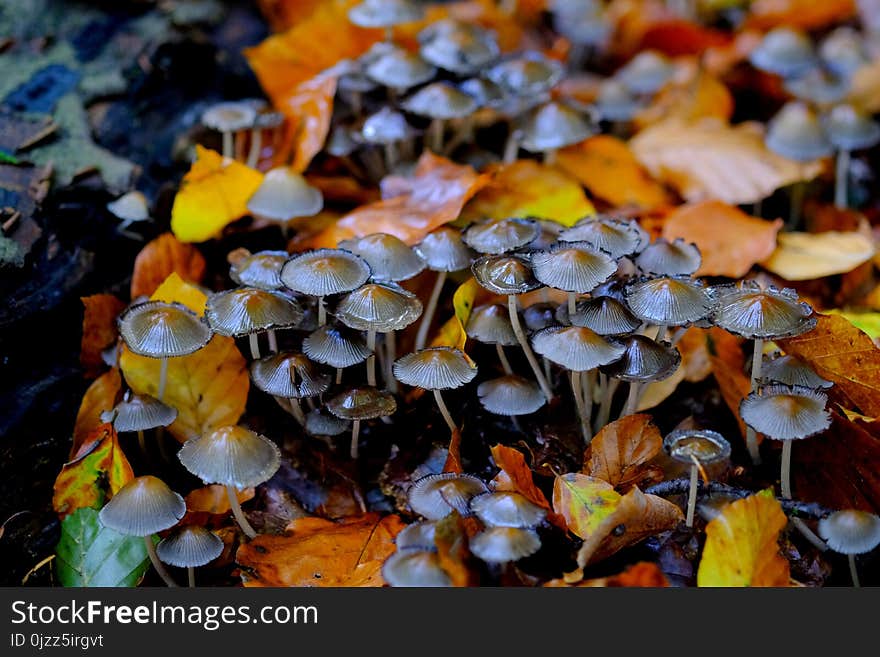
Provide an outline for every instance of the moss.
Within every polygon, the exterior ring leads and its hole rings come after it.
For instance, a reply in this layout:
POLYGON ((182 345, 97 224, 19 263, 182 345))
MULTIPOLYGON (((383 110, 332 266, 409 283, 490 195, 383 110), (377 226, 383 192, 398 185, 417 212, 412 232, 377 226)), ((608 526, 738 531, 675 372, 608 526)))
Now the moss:
POLYGON ((25 255, 18 243, 13 240, 0 234, 0 268, 11 267, 21 268, 24 264, 25 255))

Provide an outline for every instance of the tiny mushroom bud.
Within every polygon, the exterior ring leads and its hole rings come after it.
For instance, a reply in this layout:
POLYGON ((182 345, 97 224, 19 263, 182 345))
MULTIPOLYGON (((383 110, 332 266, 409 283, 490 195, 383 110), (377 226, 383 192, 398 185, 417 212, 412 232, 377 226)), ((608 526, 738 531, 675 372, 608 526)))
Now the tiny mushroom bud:
POLYGON ((126 229, 133 223, 148 221, 150 218, 149 206, 146 198, 142 192, 133 190, 122 195, 114 201, 107 204, 106 207, 113 215, 122 220, 117 229, 121 233, 126 234, 140 239, 140 235, 126 233, 126 229))
POLYGON ((253 125, 257 115, 257 111, 250 103, 238 101, 230 101, 216 104, 208 108, 201 116, 202 125, 222 133, 222 153, 225 158, 234 158, 234 134, 244 130, 250 129, 253 125))
POLYGON ((414 512, 430 520, 441 520, 454 511, 463 516, 467 516, 471 514, 469 505, 471 498, 482 493, 488 492, 488 488, 482 480, 472 475, 452 473, 429 474, 414 481, 408 492, 408 502, 414 512))

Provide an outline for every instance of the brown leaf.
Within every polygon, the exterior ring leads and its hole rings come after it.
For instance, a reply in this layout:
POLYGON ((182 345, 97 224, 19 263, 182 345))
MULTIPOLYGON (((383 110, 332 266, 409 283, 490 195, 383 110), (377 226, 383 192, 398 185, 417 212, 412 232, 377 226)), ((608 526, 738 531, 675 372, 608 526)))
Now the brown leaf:
POLYGON ((458 513, 454 512, 437 523, 435 530, 435 543, 441 568, 449 575, 453 587, 461 587, 475 586, 480 582, 476 571, 471 567, 473 559, 468 546, 468 537, 474 534, 474 519, 462 518, 458 513), (468 522, 471 526, 469 532, 468 522))
POLYGON ((649 414, 632 414, 606 425, 594 438, 590 446, 589 459, 585 464, 584 471, 592 477, 601 479, 624 491, 639 483, 645 471, 645 465, 659 453, 662 447, 662 436, 649 414))
POLYGON ((84 370, 84 375, 88 378, 93 378, 99 375, 106 367, 101 355, 104 350, 115 342, 117 338, 116 318, 125 306, 124 302, 109 294, 99 294, 81 298, 84 308, 80 357, 80 362, 84 370))
POLYGON ((122 385, 122 380, 118 369, 112 368, 93 381, 84 395, 80 405, 74 425, 73 440, 70 452, 71 459, 79 451, 87 437, 104 422, 99 418, 102 412, 112 409, 116 404, 119 398, 122 385))
POLYGON ((461 431, 456 427, 452 433, 445 463, 444 462, 443 472, 449 472, 459 474, 463 473, 463 467, 461 461, 460 449, 461 443, 461 431))
POLYGON ((856 10, 856 0, 824 0, 820 3, 813 0, 754 0, 749 7, 749 14, 746 20, 746 27, 750 28, 769 29, 780 25, 807 30, 812 30, 828 26, 835 23, 843 22, 855 16, 856 10))
POLYGON ((528 466, 522 453, 512 448, 499 444, 491 448, 492 457, 496 465, 502 471, 494 478, 495 490, 518 492, 535 504, 548 511, 548 520, 562 529, 566 529, 565 521, 553 508, 542 491, 535 485, 532 472, 528 466))
POLYGON ((279 143, 275 160, 279 165, 290 161, 290 167, 297 172, 303 172, 323 147, 329 131, 337 78, 331 75, 319 75, 314 78, 301 82, 292 93, 275 107, 287 117, 283 135, 279 143))
POLYGON ((642 129, 649 125, 668 120, 679 120, 689 124, 703 119, 714 119, 725 122, 729 121, 733 113, 734 105, 731 93, 721 81, 703 69, 696 60, 691 59, 679 64, 678 69, 671 83, 666 85, 656 96, 652 104, 637 114, 634 120, 636 127, 642 129))
MULTIPOLYGON (((746 426, 739 414, 739 404, 751 391, 751 384, 749 378, 743 372, 741 368, 737 368, 717 356, 711 356, 711 361, 713 374, 719 386, 724 401, 737 420, 742 436, 746 435, 746 426)), ((760 433, 757 437, 760 443, 761 437, 760 433)))
MULTIPOLYGON (((669 583, 664 574, 656 564, 649 562, 638 562, 620 573, 606 577, 580 581, 573 585, 579 587, 633 587, 650 588, 669 587, 669 583)), ((554 579, 543 585, 547 587, 564 587, 573 586, 562 579, 554 579)))
POLYGON ((171 233, 164 233, 145 245, 135 260, 131 286, 131 299, 141 296, 151 296, 159 286, 172 273, 178 274, 185 282, 200 283, 204 277, 206 266, 205 259, 195 246, 181 242, 171 233))
MULTIPOLYGON (((187 512, 204 513, 216 515, 229 513, 231 509, 226 487, 218 484, 212 484, 195 489, 185 496, 187 512)), ((241 504, 254 498, 254 488, 248 488, 237 491, 237 499, 241 504)))

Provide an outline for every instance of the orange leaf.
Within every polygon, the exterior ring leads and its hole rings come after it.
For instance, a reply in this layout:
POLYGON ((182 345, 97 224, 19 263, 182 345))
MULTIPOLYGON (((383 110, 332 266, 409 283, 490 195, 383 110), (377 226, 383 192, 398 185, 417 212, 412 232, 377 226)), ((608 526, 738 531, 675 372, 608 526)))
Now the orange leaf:
POLYGON ((109 294, 97 294, 81 298, 84 308, 80 357, 80 362, 84 370, 84 375, 88 378, 96 377, 106 366, 101 356, 102 351, 116 342, 117 335, 116 318, 125 306, 124 302, 109 294))
POLYGON ((846 21, 856 14, 856 0, 824 0, 820 2, 813 0, 754 0, 751 4, 745 26, 749 28, 767 29, 782 25, 809 30, 825 27, 835 23, 846 21))
MULTIPOLYGON (((218 484, 212 484, 195 489, 185 496, 187 512, 204 513, 217 515, 229 513, 231 509, 226 487, 218 484)), ((236 490, 238 502, 243 503, 253 499, 255 492, 254 488, 236 490)))
POLYGON ((116 405, 122 385, 119 369, 112 368, 94 380, 86 391, 79 407, 74 427, 73 441, 70 453, 71 459, 76 454, 89 436, 103 423, 100 417, 102 412, 112 409, 116 405))
POLYGON ((671 19, 656 22, 650 25, 643 34, 639 50, 653 49, 661 51, 670 56, 693 55, 700 54, 709 48, 726 46, 731 40, 730 36, 726 33, 681 19, 671 19))
POLYGON ((394 177, 383 182, 383 192, 390 184, 396 195, 371 204, 363 206, 344 216, 334 225, 309 238, 303 246, 317 247, 335 247, 339 241, 353 237, 359 237, 378 232, 393 234, 409 244, 414 244, 434 229, 457 218, 466 202, 489 181, 486 176, 477 174, 470 166, 458 165, 427 150, 419 159, 413 177, 408 179, 394 177))
POLYGON ((329 131, 337 78, 331 75, 319 75, 314 78, 301 82, 289 95, 282 99, 276 99, 276 108, 287 117, 284 133, 275 158, 278 163, 290 162, 290 167, 297 172, 303 172, 323 147, 329 131))
POLYGON ((306 19, 319 7, 324 4, 326 0, 256 0, 260 10, 266 18, 273 31, 280 31, 289 28, 306 19))
MULTIPOLYGON (((669 583, 664 574, 656 564, 649 562, 638 562, 620 573, 611 576, 581 581, 573 585, 579 587, 633 587, 650 588, 669 587, 669 583)), ((548 581, 544 586, 549 587, 563 587, 572 586, 561 579, 548 581)))
MULTIPOLYGON (((725 403, 734 415, 740 428, 741 433, 744 437, 746 433, 745 425, 739 414, 739 404, 751 391, 751 386, 749 378, 743 372, 741 368, 737 368, 717 357, 712 355, 711 360, 713 373, 725 403)), ((757 437, 759 443, 762 437, 759 433, 757 437)))
POLYGON ((590 476, 604 480, 617 488, 626 489, 638 483, 644 473, 645 465, 659 453, 662 447, 662 436, 649 414, 633 414, 624 417, 603 427, 591 443, 589 460, 585 465, 585 470, 590 476))
POLYGON ((453 587, 465 587, 477 585, 479 579, 475 570, 470 567, 473 560, 468 545, 468 538, 467 523, 476 521, 472 518, 466 519, 461 517, 456 511, 437 522, 435 530, 435 541, 440 565, 450 578, 453 587))
POLYGON ((681 206, 668 215, 663 227, 663 237, 670 241, 677 237, 696 243, 702 255, 702 264, 696 276, 724 276, 740 278, 746 275, 754 265, 768 258, 776 247, 776 237, 783 224, 781 219, 769 221, 749 216, 737 208, 717 200, 681 206))
POLYGON ((459 474, 463 473, 463 467, 461 461, 460 449, 461 441, 461 431, 456 427, 452 433, 445 463, 444 462, 443 472, 449 472, 459 474))
POLYGON ((518 492, 535 504, 548 511, 548 520, 562 529, 566 529, 565 521, 562 516, 555 512, 543 492, 535 485, 532 472, 529 468, 522 453, 512 448, 499 444, 491 448, 492 457, 497 467, 501 470, 494 480, 495 490, 518 492))
POLYGON ((206 266, 205 258, 193 245, 181 243, 172 233, 163 233, 144 247, 137 256, 135 260, 131 286, 131 299, 141 296, 151 296, 161 283, 172 273, 178 274, 183 280, 199 284, 204 277, 206 266))
POLYGON ((397 514, 381 517, 373 512, 359 516, 346 517, 337 522, 311 517, 294 520, 287 528, 288 532, 281 536, 261 535, 239 548, 236 559, 241 568, 244 585, 248 587, 309 586, 331 587, 340 586, 365 586, 380 587, 384 585, 381 570, 384 560, 395 551, 394 538, 405 526, 397 514))
POLYGON ((648 125, 662 121, 679 120, 689 123, 709 118, 727 122, 733 114, 734 102, 731 93, 721 81, 705 71, 693 60, 679 64, 676 77, 659 92, 649 107, 639 113, 634 119, 637 128, 641 129, 648 125))
POLYGON ((633 205, 648 208, 665 205, 671 202, 670 196, 661 185, 652 180, 638 162, 624 142, 610 135, 601 135, 561 150, 557 153, 557 165, 579 181, 595 196, 600 198, 615 206, 633 205))
POLYGON ((770 490, 766 490, 727 505, 706 527, 706 542, 697 573, 697 584, 701 587, 777 587, 788 586, 790 579, 790 569, 788 561, 779 554, 778 539, 781 531, 787 523, 787 518, 770 490))

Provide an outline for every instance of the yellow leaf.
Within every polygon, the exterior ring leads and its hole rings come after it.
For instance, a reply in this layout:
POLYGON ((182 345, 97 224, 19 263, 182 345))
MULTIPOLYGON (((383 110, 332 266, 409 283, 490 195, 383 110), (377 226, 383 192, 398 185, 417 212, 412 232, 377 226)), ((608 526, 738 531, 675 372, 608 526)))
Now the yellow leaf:
POLYGON ((175 302, 180 303, 199 315, 203 315, 206 307, 207 295, 200 289, 194 285, 183 280, 176 272, 172 272, 156 289, 150 298, 152 301, 175 302))
POLYGON ((217 236, 225 226, 248 213, 246 203, 264 178, 261 173, 233 160, 224 159, 219 153, 196 145, 197 157, 190 170, 184 177, 172 207, 171 229, 181 242, 202 242, 217 236))
POLYGON ((551 219, 566 226, 572 225, 582 218, 595 213, 595 209, 587 198, 580 184, 568 174, 556 168, 544 165, 533 160, 520 160, 497 169, 494 179, 465 206, 462 216, 463 222, 489 218, 530 217, 551 219))
POLYGON ((849 311, 838 309, 833 309, 826 311, 829 314, 838 315, 844 318, 854 326, 868 335, 875 341, 880 339, 880 312, 871 312, 849 311))
POLYGON ((554 483, 553 498, 553 507, 556 512, 563 516, 569 529, 576 535, 586 541, 602 530, 607 519, 613 515, 622 497, 610 483, 600 479, 577 473, 571 473, 557 476, 554 483))
POLYGON ((779 234, 776 249, 769 258, 762 263, 763 267, 787 280, 793 281, 810 280, 827 276, 849 272, 872 259, 876 251, 873 240, 858 232, 845 232, 829 231, 821 233, 792 232, 779 234))
POLYGON ((440 329, 431 346, 451 346, 463 351, 467 340, 467 336, 465 328, 470 317, 474 304, 475 298, 480 288, 475 279, 471 277, 457 288, 453 296, 454 316, 447 321, 440 329))
POLYGON ((672 118, 688 122, 692 122, 705 118, 713 118, 726 122, 732 117, 734 106, 733 99, 727 87, 715 77, 705 71, 692 59, 681 62, 679 75, 659 92, 652 104, 635 117, 635 122, 638 129, 643 129, 651 124, 672 118))
POLYGON ((697 573, 697 584, 701 587, 779 587, 788 585, 790 576, 789 562, 780 555, 777 541, 780 533, 787 523, 787 518, 770 490, 765 490, 730 504, 706 526, 707 539, 697 573))

